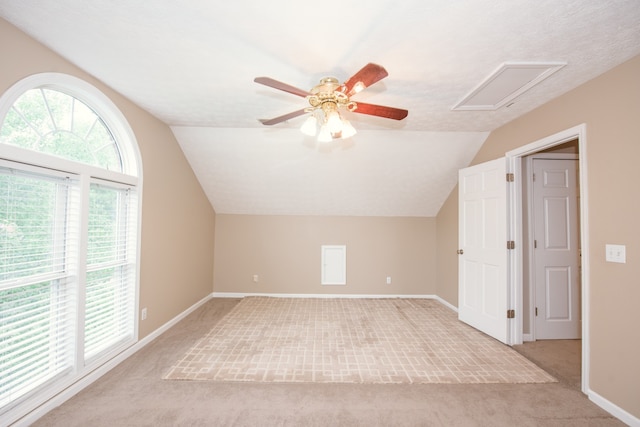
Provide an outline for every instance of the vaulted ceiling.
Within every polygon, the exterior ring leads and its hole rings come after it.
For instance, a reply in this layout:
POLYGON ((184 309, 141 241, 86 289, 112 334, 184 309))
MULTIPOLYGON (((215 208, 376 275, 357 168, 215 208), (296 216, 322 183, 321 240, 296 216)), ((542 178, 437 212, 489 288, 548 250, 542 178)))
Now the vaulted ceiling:
POLYGON ((0 0, 0 16, 119 92, 169 125, 217 213, 252 214, 435 216, 457 181, 457 169, 467 166, 491 131, 640 53, 640 5, 637 0, 409 0, 327 1, 321 2, 238 0, 230 2, 205 1, 79 0, 0 0), (323 144, 299 131, 304 115, 267 128, 256 119, 274 117, 306 107, 305 99, 252 82, 255 77, 267 76, 307 91, 323 77, 332 76, 344 81, 370 61, 384 66, 390 76, 354 96, 353 100, 408 109, 408 118, 398 121, 345 112, 358 132, 353 138, 323 144), (504 106, 489 111, 455 111, 451 109, 504 64, 552 62, 566 65, 504 106))

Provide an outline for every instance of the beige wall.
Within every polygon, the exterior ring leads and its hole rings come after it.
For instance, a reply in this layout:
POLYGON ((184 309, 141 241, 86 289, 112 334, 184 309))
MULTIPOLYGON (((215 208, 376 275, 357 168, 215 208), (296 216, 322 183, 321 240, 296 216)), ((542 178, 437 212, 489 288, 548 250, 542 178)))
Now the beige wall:
POLYGON ((97 80, 35 41, 5 21, 0 18, 0 57, 2 61, 0 68, 0 94, 23 77, 42 72, 60 72, 80 78, 94 85, 110 98, 126 117, 136 136, 142 160, 143 182, 140 300, 140 306, 148 308, 148 318, 140 323, 140 338, 145 336, 211 293, 213 280, 213 250, 215 214, 198 183, 171 131, 167 126, 97 80))
POLYGON ((436 265, 435 256, 435 218, 279 216, 220 215, 216 219, 214 292, 303 294, 432 295, 436 293, 435 278, 436 265), (321 245, 347 245, 347 285, 321 286, 321 245), (391 276, 392 284, 386 285, 386 276, 391 276), (253 274, 260 276, 257 283, 253 282, 253 274))
POLYGON ((436 278, 437 288, 437 295, 454 306, 458 307, 458 256, 456 252, 458 248, 458 202, 457 200, 458 194, 456 186, 441 208, 436 219, 437 245, 437 274, 436 278))
MULTIPOLYGON (((638 330, 640 323, 640 261, 640 228, 638 224, 640 168, 636 165, 640 154, 640 57, 636 57, 616 68, 512 122, 492 132, 472 163, 472 165, 503 156, 508 151, 580 124, 587 123, 586 151, 579 154, 586 159, 588 192, 588 227, 590 263, 589 325, 590 329, 590 389, 635 416, 640 418, 640 342, 638 330), (627 264, 606 263, 604 256, 606 243, 627 245, 627 264)), ((450 248, 450 241, 457 241, 457 227, 453 226, 451 217, 453 212, 457 212, 457 188, 449 198, 437 217, 438 247, 438 293, 457 306, 457 255, 450 248)))
MULTIPOLYGON (((120 95, 0 19, 0 92, 28 75, 41 72, 63 72, 83 79, 99 88, 121 109, 136 135, 143 162, 144 183, 141 261, 141 306, 148 308, 149 318, 140 324, 140 336, 144 337, 211 292, 212 288, 218 292, 387 294, 437 294, 457 306, 457 188, 449 197, 436 218, 264 217, 215 215, 168 127, 120 95), (321 244, 347 244, 347 286, 319 286, 321 244), (261 276, 258 284, 251 281, 253 273, 261 276), (386 285, 385 276, 392 276, 393 285, 386 285)), ((640 342, 637 329, 640 324, 640 292, 638 254, 640 250, 640 228, 636 220, 640 206, 636 184, 640 179, 640 168, 635 164, 640 155, 640 58, 636 58, 598 78, 493 132, 472 163, 477 163, 503 156, 507 151, 582 123, 587 123, 587 157, 589 194, 590 284, 590 324, 591 362, 590 385, 595 392, 639 418, 638 397, 640 393, 640 342), (626 244, 627 264, 613 264, 604 262, 604 243, 626 244)))

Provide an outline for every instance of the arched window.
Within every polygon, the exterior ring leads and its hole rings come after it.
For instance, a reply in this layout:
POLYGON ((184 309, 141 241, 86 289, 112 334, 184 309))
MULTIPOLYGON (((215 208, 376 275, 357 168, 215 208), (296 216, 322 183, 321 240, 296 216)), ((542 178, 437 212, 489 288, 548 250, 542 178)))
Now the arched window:
POLYGON ((45 401, 137 341, 139 182, 139 158, 135 138, 124 117, 107 97, 91 85, 74 77, 53 73, 30 76, 16 84, 0 97, 0 343, 0 418, 17 419, 35 406, 45 401))
POLYGON ((107 169, 122 172, 122 165, 120 153, 117 144, 103 120, 86 104, 73 96, 58 90, 41 87, 27 90, 14 102, 4 119, 0 134, 1 142, 36 151, 56 155, 72 160, 107 169))

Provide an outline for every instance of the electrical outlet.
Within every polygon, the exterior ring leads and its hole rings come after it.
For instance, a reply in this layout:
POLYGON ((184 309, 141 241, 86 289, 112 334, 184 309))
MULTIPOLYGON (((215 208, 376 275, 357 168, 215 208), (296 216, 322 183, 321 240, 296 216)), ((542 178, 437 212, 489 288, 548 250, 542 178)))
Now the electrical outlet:
POLYGON ((147 316, 147 308, 143 308, 141 311, 141 320, 146 320, 147 316))
POLYGON ((256 273, 254 276, 253 274, 253 282, 257 282, 256 283, 259 281, 259 277, 256 273))
POLYGON ((386 282, 387 284, 391 284, 392 283, 391 278, 391 276, 387 276, 386 278, 386 282))
POLYGON ((626 263, 626 245, 620 245, 606 244, 606 261, 609 262, 622 263, 626 263))

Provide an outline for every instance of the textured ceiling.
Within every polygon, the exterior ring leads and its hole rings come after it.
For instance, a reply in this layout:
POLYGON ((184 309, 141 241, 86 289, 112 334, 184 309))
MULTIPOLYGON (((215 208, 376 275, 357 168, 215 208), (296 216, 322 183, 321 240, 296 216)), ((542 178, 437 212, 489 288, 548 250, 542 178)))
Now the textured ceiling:
POLYGON ((457 180, 457 169, 468 165, 489 132, 640 53, 640 3, 636 0, 485 0, 325 1, 321 3, 247 0, 228 2, 203 1, 81 0, 0 0, 1 16, 170 125, 217 213, 261 214, 435 216, 457 180), (348 113, 359 134, 349 140, 322 147, 298 131, 304 116, 265 129, 256 119, 274 117, 305 107, 305 99, 253 83, 254 76, 266 76, 308 90, 324 76, 334 76, 343 81, 370 61, 385 66, 390 76, 353 97, 357 100, 407 109, 410 115, 401 122, 348 113), (515 99, 512 105, 493 111, 451 111, 452 107, 505 62, 567 62, 561 70, 515 99))

